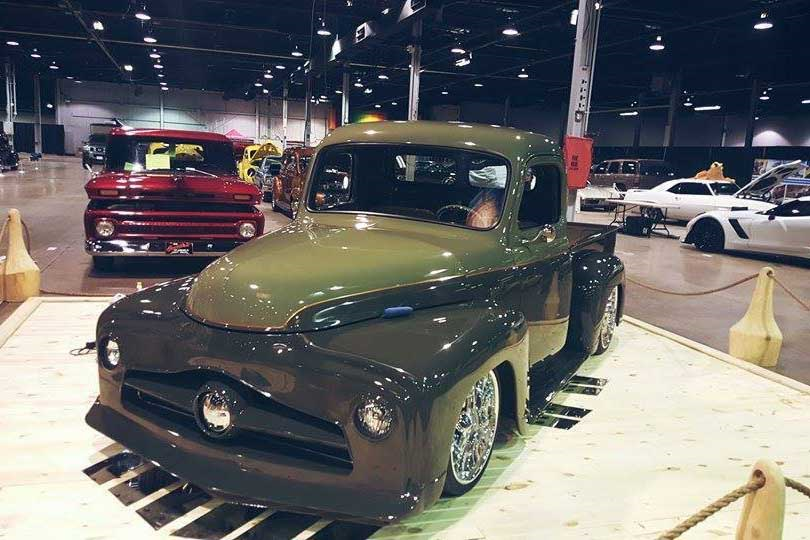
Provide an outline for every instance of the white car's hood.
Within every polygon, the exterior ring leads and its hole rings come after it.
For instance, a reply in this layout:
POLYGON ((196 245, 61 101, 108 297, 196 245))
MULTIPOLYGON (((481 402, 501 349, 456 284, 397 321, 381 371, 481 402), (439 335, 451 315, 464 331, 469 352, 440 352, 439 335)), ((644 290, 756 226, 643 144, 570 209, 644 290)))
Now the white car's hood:
POLYGON ((743 198, 733 195, 717 195, 715 198, 715 203, 718 210, 747 210, 758 211, 767 210, 775 206, 775 204, 757 199, 749 199, 743 198))
POLYGON ((753 191, 757 191, 775 186, 780 183, 784 182, 785 179, 794 174, 802 167, 802 163, 799 159, 791 162, 781 164, 768 170, 759 176, 755 178, 745 186, 737 192, 737 196, 753 191))

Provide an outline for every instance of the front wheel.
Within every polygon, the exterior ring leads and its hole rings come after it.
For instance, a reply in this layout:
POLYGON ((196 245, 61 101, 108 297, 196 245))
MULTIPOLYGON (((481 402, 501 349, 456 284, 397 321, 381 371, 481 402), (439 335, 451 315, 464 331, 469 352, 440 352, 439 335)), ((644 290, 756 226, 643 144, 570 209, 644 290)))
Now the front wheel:
POLYGON ((618 313, 619 299, 618 286, 614 286, 609 293, 597 333, 596 343, 593 354, 599 355, 604 353, 609 347, 614 336, 618 321, 618 313))
POLYGON ((722 226, 714 220, 708 219, 702 219, 695 224, 693 233, 694 237, 694 243, 697 248, 703 251, 712 252, 720 252, 724 247, 724 234, 722 226))
POLYGON ((490 459, 497 431, 500 405, 499 382, 494 370, 475 382, 464 402, 453 433, 444 492, 454 496, 462 495, 474 487, 482 476, 490 459))

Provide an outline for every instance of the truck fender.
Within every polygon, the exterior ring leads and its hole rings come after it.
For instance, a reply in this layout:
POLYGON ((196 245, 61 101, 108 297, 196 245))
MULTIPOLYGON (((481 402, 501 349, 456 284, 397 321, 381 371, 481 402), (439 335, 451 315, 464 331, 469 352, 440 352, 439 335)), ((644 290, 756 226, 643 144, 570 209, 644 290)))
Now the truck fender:
POLYGON ((619 323, 623 314, 624 302, 624 265, 618 257, 602 252, 591 251, 573 255, 573 285, 571 300, 570 320, 566 344, 566 348, 591 354, 595 349, 598 326, 607 301, 608 294, 614 286, 619 286, 619 300, 618 315, 619 323))

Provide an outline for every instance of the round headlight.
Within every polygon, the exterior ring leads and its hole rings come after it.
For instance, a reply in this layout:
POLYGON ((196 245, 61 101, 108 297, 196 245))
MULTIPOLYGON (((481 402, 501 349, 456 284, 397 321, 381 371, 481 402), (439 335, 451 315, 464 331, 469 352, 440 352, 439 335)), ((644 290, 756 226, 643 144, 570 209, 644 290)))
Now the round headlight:
POLYGON ((105 219, 101 219, 96 222, 95 226, 95 230, 98 237, 103 238, 108 238, 112 237, 115 231, 115 227, 113 222, 109 220, 105 219))
POLYGON ((250 222, 245 222, 239 225, 239 235, 243 238, 249 239, 256 235, 256 228, 254 224, 250 222))
POLYGON ((358 430, 366 437, 377 440, 382 439, 391 432, 394 422, 395 415, 393 410, 386 401, 379 397, 371 397, 363 400, 357 407, 355 411, 355 423, 358 430))
POLYGON ((102 341, 99 351, 99 358, 102 364, 108 369, 113 369, 117 367, 120 361, 120 349, 118 344, 115 340, 107 339, 102 341))

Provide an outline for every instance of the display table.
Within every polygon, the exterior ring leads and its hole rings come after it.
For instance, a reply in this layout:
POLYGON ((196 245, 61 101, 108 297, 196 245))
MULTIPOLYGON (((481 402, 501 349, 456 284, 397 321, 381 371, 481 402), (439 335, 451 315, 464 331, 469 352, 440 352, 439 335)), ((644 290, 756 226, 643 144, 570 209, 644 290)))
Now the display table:
MULTIPOLYGON (((785 474, 799 479, 810 472, 809 387, 631 319, 619 327, 618 341, 604 356, 591 358, 581 367, 576 384, 554 398, 553 415, 570 421, 531 427, 527 437, 503 432, 482 482, 464 497, 440 500, 434 507, 399 524, 378 528, 285 512, 239 507, 205 495, 131 456, 120 457, 123 449, 85 425, 84 416, 97 393, 95 356, 69 354, 93 338, 96 317, 108 303, 94 300, 50 298, 31 300, 0 327, 0 375, 7 386, 0 400, 3 435, 0 443, 0 527, 7 538, 42 538, 57 530, 63 538, 147 539, 170 536, 188 538, 376 538, 433 538, 445 540, 480 538, 650 538, 746 481, 753 463, 764 456, 782 464, 785 474), (140 487, 133 479, 145 480, 151 473, 150 488, 140 487)), ((784 538, 798 538, 810 528, 810 500, 788 490, 784 538)), ((742 503, 738 501, 690 533, 694 538, 732 536, 742 503)))
POLYGON ((669 238, 675 237, 667 227, 668 210, 673 209, 678 207, 651 202, 626 201, 623 199, 608 199, 606 202, 614 205, 614 217, 609 225, 616 225, 624 229, 626 221, 626 213, 637 208, 641 210, 648 208, 660 210, 660 214, 657 214, 651 217, 652 223, 651 232, 663 231, 661 234, 669 238))

